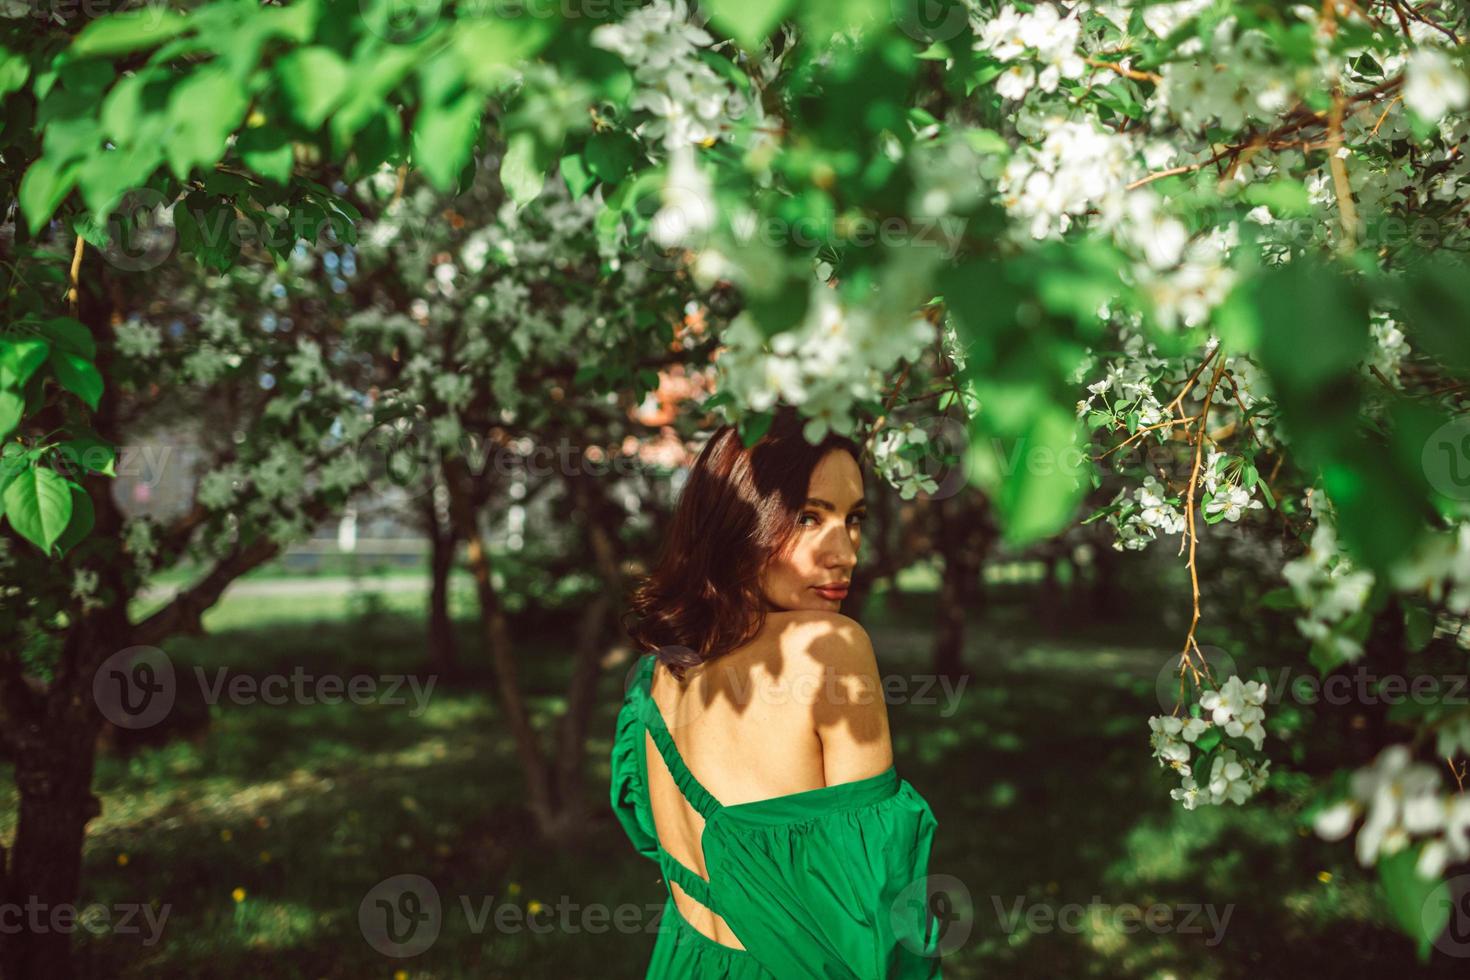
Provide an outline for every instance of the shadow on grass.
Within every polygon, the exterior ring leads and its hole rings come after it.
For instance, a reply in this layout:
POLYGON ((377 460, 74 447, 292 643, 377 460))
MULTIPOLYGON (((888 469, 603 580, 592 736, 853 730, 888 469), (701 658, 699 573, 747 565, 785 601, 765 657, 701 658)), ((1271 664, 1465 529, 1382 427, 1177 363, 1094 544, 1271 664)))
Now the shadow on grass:
MULTIPOLYGON (((166 918, 155 944, 142 917, 110 933, 76 935, 78 963, 88 977, 467 978, 640 977, 650 952, 664 892, 654 865, 636 855, 607 811, 591 839, 573 849, 550 849, 537 842, 521 808, 521 776, 484 670, 437 681, 419 714, 406 688, 404 704, 218 703, 205 736, 100 761, 96 784, 105 806, 88 839, 83 904, 148 905, 166 918), (422 875, 436 887, 443 911, 439 938, 419 956, 397 960, 372 947, 359 926, 359 908, 375 885, 398 874, 422 875)), ((1146 718, 1157 711, 1152 681, 1164 646, 1118 625, 1065 631, 1017 608, 974 623, 968 658, 976 670, 952 696, 915 685, 890 709, 899 771, 929 799, 939 822, 930 873, 954 876, 947 929, 969 931, 945 961, 945 977, 1260 978, 1317 974, 1364 979, 1399 970, 1444 977, 1463 975, 1463 964, 1442 959, 1418 969, 1408 941, 1389 928, 1349 850, 1299 835, 1290 815, 1298 800, 1279 790, 1252 804, 1184 811, 1167 797, 1173 783, 1149 756, 1146 718), (1168 909, 1153 931, 1119 915, 1130 905, 1168 909)), ((286 674, 387 677, 423 668, 421 621, 383 610, 359 621, 271 621, 269 603, 261 603, 249 626, 169 646, 182 682, 195 683, 193 667, 253 677, 286 674)), ((928 651, 929 602, 906 599, 870 624, 885 672, 923 678, 928 651)), ((567 669, 564 638, 525 638, 522 663, 540 724, 549 726, 567 669)), ((624 667, 607 672, 589 751, 593 799, 606 799, 607 756, 624 667)), ((473 661, 472 630, 464 624, 460 649, 473 661)))

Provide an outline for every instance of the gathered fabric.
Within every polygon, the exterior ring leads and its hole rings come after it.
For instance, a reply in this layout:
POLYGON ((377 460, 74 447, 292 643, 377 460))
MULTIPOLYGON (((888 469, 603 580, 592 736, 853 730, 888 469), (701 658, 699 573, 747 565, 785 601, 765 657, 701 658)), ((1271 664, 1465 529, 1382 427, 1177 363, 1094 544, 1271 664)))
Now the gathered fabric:
POLYGON ((939 978, 938 922, 929 910, 925 883, 936 820, 926 800, 892 767, 869 778, 727 807, 708 792, 686 765, 650 692, 655 658, 646 654, 636 669, 619 713, 611 756, 611 800, 615 814, 638 852, 659 865, 667 887, 675 881, 691 898, 720 915, 746 949, 737 949, 705 936, 684 918, 669 892, 646 976, 660 980, 722 978, 733 980, 858 980, 939 978), (646 736, 650 736, 684 797, 706 820, 701 840, 707 880, 669 853, 658 839, 648 794, 646 736))

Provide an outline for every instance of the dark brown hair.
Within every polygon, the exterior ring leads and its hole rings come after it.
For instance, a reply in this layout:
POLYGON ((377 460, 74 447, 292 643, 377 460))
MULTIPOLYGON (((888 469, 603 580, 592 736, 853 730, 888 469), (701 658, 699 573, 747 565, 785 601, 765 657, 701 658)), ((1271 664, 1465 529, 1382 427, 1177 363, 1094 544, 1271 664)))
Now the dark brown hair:
POLYGON ((760 574, 769 560, 785 553, 794 541, 814 468, 831 449, 846 449, 861 466, 862 452, 856 441, 832 432, 814 446, 803 435, 804 420, 789 406, 779 407, 767 432, 747 449, 733 425, 720 426, 702 448, 683 487, 654 569, 634 587, 622 624, 640 652, 652 652, 680 680, 687 669, 727 653, 752 639, 766 622, 759 584, 760 574))

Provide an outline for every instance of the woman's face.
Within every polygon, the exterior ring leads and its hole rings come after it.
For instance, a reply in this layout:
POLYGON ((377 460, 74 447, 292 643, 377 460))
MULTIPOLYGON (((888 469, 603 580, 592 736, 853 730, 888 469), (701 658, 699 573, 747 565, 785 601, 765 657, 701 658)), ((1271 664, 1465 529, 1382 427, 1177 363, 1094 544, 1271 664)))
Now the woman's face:
POLYGON ((837 611, 850 583, 861 538, 861 522, 865 514, 861 470, 849 451, 835 448, 823 457, 811 474, 806 501, 798 515, 795 536, 787 554, 773 557, 763 570, 760 583, 763 596, 771 609, 781 611, 803 609, 837 611))

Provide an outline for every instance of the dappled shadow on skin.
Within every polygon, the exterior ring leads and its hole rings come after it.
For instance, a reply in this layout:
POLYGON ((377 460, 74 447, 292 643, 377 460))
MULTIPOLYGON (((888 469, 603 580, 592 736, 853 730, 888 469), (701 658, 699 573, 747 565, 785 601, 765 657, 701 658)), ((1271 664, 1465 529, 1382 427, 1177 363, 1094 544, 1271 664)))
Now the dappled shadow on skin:
MULTIPOLYGON (((873 676, 871 656, 862 628, 848 618, 822 611, 787 611, 767 613, 760 631, 744 646, 688 669, 682 681, 656 663, 650 692, 683 760, 706 790, 725 807, 763 802, 880 774, 891 765, 879 680, 873 676), (835 766, 845 765, 838 779, 829 778, 835 766)), ((649 799, 662 846, 699 877, 709 881, 703 846, 705 820, 679 790, 650 732, 644 734, 649 799)), ((745 948, 722 918, 675 884, 672 889, 677 908, 697 932, 730 948, 745 948)))

